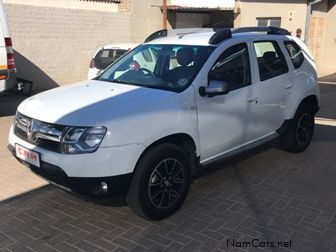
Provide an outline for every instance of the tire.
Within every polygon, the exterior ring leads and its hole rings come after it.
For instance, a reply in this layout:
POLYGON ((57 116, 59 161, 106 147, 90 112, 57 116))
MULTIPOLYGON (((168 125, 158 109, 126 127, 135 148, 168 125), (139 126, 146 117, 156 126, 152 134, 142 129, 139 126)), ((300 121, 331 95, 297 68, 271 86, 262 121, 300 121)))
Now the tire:
POLYGON ((307 104, 301 104, 297 110, 294 117, 291 121, 288 128, 284 134, 280 137, 282 145, 284 149, 290 152, 295 153, 303 152, 309 145, 311 141, 313 136, 315 123, 314 120, 314 109, 307 104))
POLYGON ((167 217, 175 213, 181 206, 185 200, 189 190, 191 178, 191 165, 185 152, 179 147, 175 145, 166 143, 154 147, 150 150, 142 157, 135 170, 127 197, 127 202, 133 211, 137 214, 148 219, 159 220, 167 217))

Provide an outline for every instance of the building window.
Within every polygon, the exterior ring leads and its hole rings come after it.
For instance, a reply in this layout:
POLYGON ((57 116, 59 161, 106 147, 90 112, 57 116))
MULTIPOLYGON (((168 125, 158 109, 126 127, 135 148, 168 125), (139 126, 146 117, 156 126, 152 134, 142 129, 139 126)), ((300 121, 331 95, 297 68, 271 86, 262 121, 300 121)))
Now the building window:
POLYGON ((269 18, 261 17, 257 17, 257 26, 259 27, 264 26, 268 26, 281 27, 281 17, 275 17, 269 18))

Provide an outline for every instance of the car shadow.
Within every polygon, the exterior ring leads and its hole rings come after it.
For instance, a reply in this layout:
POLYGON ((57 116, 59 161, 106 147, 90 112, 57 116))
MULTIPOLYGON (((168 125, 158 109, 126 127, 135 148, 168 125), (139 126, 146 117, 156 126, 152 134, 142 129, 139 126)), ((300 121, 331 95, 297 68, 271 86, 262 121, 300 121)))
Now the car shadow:
POLYGON ((15 115, 17 108, 21 102, 27 98, 27 96, 21 94, 16 92, 11 92, 8 91, 0 93, 0 117, 11 116, 15 115))
POLYGON ((16 90, 7 91, 0 93, 0 117, 9 116, 14 115, 16 111, 19 104, 30 95, 34 94, 60 86, 40 68, 23 55, 16 51, 15 52, 15 61, 17 69, 17 77, 23 79, 33 82, 32 93, 30 94, 25 91, 29 90, 26 87, 22 90, 26 92, 19 92, 16 90))
POLYGON ((36 93, 54 88, 59 86, 53 79, 38 66, 31 61, 26 57, 19 52, 15 50, 15 61, 17 69, 17 77, 28 80, 33 82, 33 90, 32 88, 33 93, 36 93))

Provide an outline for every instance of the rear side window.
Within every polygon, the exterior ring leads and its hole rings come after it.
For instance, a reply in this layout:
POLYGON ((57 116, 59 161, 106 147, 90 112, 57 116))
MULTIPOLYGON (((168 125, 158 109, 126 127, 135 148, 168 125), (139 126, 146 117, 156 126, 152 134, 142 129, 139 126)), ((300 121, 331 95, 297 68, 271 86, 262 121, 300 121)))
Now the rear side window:
POLYGON ((290 57, 293 63, 295 69, 299 68, 301 66, 304 60, 304 56, 302 51, 299 45, 298 45, 293 41, 285 41, 284 43, 286 47, 290 57))
POLYGON ((254 43, 254 47, 256 52, 257 59, 259 70, 260 80, 263 81, 277 76, 288 72, 288 67, 285 60, 284 56, 281 51, 278 44, 274 41, 259 41, 254 43))

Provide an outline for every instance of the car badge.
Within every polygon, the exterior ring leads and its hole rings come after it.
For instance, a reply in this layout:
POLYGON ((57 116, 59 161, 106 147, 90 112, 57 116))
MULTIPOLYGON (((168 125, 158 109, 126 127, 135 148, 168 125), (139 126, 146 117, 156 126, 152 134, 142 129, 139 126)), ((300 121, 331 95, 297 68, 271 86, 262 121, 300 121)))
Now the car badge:
POLYGON ((37 134, 39 130, 39 125, 37 121, 33 120, 32 120, 28 123, 26 131, 27 137, 30 142, 32 142, 36 143, 38 139, 37 134))

